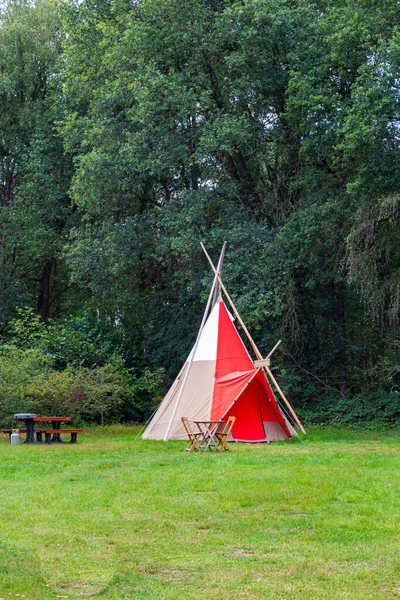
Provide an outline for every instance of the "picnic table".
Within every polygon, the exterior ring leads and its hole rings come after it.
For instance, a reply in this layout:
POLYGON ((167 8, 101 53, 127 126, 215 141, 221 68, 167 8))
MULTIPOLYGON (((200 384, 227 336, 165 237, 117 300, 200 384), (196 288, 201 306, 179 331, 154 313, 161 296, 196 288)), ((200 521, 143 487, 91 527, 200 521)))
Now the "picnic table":
MULTIPOLYGON (((19 433, 26 433, 26 438, 24 443, 41 443, 43 434, 44 432, 46 441, 48 444, 53 443, 63 443, 61 437, 61 433, 71 433, 71 443, 75 443, 77 438, 77 434, 83 432, 83 429, 61 429, 61 424, 70 422, 72 418, 69 416, 38 416, 33 413, 18 413, 13 416, 17 420, 19 433), (22 420, 25 424, 25 430, 20 428, 20 423, 22 420), (51 428, 46 424, 51 422, 51 428), (35 425, 39 425, 39 427, 35 429, 35 425), (34 437, 36 431, 36 441, 34 437)), ((3 430, 11 434, 12 430, 3 430)))
POLYGON ((187 417, 180 417, 189 439, 189 444, 186 449, 188 451, 205 451, 214 449, 217 451, 226 450, 230 450, 227 442, 236 419, 234 416, 229 416, 226 421, 218 420, 192 420, 197 427, 197 431, 193 430, 190 422, 187 417))
POLYGON ((41 425, 37 430, 36 436, 38 442, 42 442, 42 435, 44 431, 47 443, 64 443, 60 436, 61 432, 67 433, 73 430, 61 430, 61 422, 71 422, 71 417, 42 416, 40 417, 34 417, 34 422, 41 425), (46 427, 44 424, 51 421, 52 428, 46 427), (47 438, 50 436, 50 439, 47 438))
POLYGON ((202 436, 198 439, 200 448, 204 451, 215 449, 216 451, 220 451, 220 450, 216 436, 220 425, 224 423, 220 420, 204 420, 198 421, 194 420, 193 422, 196 426, 202 436))

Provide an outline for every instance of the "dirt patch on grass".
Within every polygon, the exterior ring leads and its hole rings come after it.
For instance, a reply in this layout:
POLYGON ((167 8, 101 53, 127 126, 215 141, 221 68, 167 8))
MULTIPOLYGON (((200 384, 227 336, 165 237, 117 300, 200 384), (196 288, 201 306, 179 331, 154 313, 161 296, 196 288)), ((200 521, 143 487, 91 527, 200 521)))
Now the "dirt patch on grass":
POLYGON ((236 556, 250 557, 254 556, 254 553, 246 550, 242 548, 238 548, 233 551, 233 555, 236 556))
POLYGON ((54 587, 58 588, 59 592, 58 598, 64 598, 73 596, 80 597, 93 597, 101 594, 105 592, 107 588, 105 584, 97 584, 85 582, 78 583, 59 583, 54 587), (62 595, 64 591, 68 591, 69 592, 68 596, 62 595))

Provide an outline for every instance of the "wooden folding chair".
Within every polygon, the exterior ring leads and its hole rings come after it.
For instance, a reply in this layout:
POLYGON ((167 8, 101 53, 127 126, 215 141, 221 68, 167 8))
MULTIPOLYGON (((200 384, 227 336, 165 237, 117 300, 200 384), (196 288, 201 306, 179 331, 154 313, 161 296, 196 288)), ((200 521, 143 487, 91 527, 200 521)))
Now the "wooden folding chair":
POLYGON ((185 417, 180 417, 183 424, 189 439, 189 444, 186 449, 188 451, 194 450, 195 452, 200 451, 199 439, 204 437, 202 432, 194 433, 191 427, 189 420, 185 417))
POLYGON ((230 416, 225 423, 223 428, 221 432, 216 431, 216 437, 218 441, 218 447, 222 450, 230 450, 230 449, 227 443, 227 440, 230 434, 236 419, 234 416, 230 416))

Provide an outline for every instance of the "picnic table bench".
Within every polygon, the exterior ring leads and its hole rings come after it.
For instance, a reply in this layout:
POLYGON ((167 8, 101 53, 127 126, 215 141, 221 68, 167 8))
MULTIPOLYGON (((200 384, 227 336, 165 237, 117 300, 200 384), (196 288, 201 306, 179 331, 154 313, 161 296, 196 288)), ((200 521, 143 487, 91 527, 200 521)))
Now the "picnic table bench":
MULTIPOLYGON (((71 436, 70 443, 76 443, 78 433, 83 433, 84 430, 75 428, 67 429, 61 429, 61 423, 71 421, 71 417, 40 416, 26 413, 28 414, 18 414, 14 415, 18 423, 18 434, 25 433, 26 437, 25 443, 43 443, 43 433, 45 436, 45 440, 48 444, 53 443, 64 443, 59 434, 65 434, 69 433, 71 436), (20 421, 25 421, 26 427, 25 429, 20 429, 20 421), (34 429, 35 424, 38 424, 40 428, 34 429), (46 423, 51 423, 51 428, 50 425, 46 426, 46 423), (34 434, 36 434, 36 441, 34 438, 34 434)), ((10 441, 14 429, 3 429, 1 433, 8 433, 10 436, 10 441)))
MULTIPOLYGON (((38 442, 42 442, 42 435, 44 432, 45 436, 46 443, 51 444, 53 440, 52 441, 52 436, 58 436, 61 434, 70 433, 71 435, 70 443, 76 443, 77 439, 77 433, 83 433, 84 429, 38 429, 36 432, 36 437, 38 442)), ((56 441, 58 442, 62 442, 61 438, 58 437, 56 441)))
MULTIPOLYGON (((82 429, 35 429, 36 439, 40 444, 43 440, 43 434, 45 434, 45 439, 48 444, 51 444, 51 435, 56 435, 70 433, 71 437, 70 443, 76 443, 78 433, 82 433, 85 431, 82 429)), ((14 430, 12 429, 2 429, 1 432, 9 435, 10 437, 14 430)), ((26 433, 26 429, 20 429, 19 433, 26 433)), ((61 441, 60 439, 56 441, 61 441)))

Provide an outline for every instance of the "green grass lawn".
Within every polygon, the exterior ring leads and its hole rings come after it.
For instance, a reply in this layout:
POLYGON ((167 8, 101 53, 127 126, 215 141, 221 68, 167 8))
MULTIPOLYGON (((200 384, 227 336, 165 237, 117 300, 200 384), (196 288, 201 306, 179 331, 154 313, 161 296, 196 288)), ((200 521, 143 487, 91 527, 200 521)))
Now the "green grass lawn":
POLYGON ((0 436, 0 504, 1 526, 0 553, 0 598, 24 597, 28 600, 47 600, 59 598, 150 599, 206 598, 257 599, 361 599, 400 598, 400 434, 351 433, 340 430, 313 430, 301 441, 259 445, 235 444, 231 453, 207 454, 186 453, 184 442, 135 441, 136 429, 117 426, 88 429, 75 445, 10 446, 7 436, 0 436))

